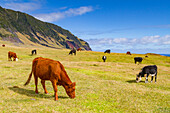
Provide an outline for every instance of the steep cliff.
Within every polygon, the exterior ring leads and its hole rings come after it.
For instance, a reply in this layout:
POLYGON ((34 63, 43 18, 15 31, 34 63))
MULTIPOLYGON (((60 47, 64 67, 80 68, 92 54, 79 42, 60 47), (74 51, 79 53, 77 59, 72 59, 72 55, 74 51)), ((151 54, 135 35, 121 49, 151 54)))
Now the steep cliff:
POLYGON ((14 10, 7 9, 0 7, 0 40, 4 40, 13 42, 25 44, 30 45, 38 44, 49 47, 54 48, 65 48, 69 49, 76 48, 81 48, 85 50, 91 50, 91 49, 88 43, 81 39, 80 39, 67 30, 64 29, 59 26, 49 23, 40 21, 32 16, 28 15, 28 14, 17 11, 12 11, 14 10))

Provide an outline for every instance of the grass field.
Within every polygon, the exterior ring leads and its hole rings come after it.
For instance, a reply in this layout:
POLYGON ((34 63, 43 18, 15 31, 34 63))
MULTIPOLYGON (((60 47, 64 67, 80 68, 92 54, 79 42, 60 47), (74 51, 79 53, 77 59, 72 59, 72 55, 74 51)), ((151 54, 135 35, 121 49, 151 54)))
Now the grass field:
POLYGON ((107 58, 106 62, 104 63, 101 58, 104 54, 103 52, 84 51, 78 52, 76 56, 68 56, 69 50, 55 49, 46 48, 42 47, 17 47, 12 45, 9 43, 4 47, 0 47, 0 92, 0 112, 4 113, 15 112, 28 112, 35 113, 39 112, 46 113, 64 113, 69 112, 77 113, 81 112, 85 113, 102 112, 109 113, 118 112, 123 113, 127 112, 132 113, 142 112, 155 113, 166 113, 170 112, 170 57, 161 56, 157 55, 151 55, 143 60, 142 64, 134 64, 133 58, 136 56, 144 57, 146 55, 140 54, 136 54, 128 55, 121 53, 117 53, 105 54, 107 58), (30 84, 26 86, 23 86, 27 79, 31 71, 32 59, 42 56, 41 57, 49 58, 60 61, 64 66, 72 82, 76 82, 76 99, 70 99, 67 95, 63 87, 58 86, 58 90, 59 100, 54 102, 54 92, 50 81, 46 81, 46 86, 49 93, 45 95, 39 79, 38 87, 40 94, 35 94, 34 78, 32 77, 30 84), (141 83, 136 83, 135 79, 141 68, 147 65, 152 65, 155 64, 158 66, 158 76, 157 83, 150 83, 150 76, 149 79, 149 83, 145 84, 144 82, 145 80, 143 77, 141 83), (19 62, 14 62, 8 61, 7 56, 8 51, 16 52, 19 58, 19 62), (31 56, 31 50, 36 48, 38 55, 31 56))

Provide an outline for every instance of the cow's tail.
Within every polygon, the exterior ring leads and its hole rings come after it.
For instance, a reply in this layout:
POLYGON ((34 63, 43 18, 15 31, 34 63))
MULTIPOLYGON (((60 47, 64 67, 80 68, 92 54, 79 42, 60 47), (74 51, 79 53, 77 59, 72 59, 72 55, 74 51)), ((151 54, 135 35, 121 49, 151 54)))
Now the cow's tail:
POLYGON ((31 72, 28 79, 24 85, 25 85, 25 86, 29 84, 32 76, 32 70, 31 72))

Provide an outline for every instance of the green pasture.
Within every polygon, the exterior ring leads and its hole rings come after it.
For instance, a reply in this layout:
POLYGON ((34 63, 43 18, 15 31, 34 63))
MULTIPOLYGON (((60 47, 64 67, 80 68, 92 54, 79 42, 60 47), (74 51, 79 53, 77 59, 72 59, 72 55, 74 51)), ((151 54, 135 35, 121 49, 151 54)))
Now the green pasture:
POLYGON ((127 55, 123 53, 118 53, 104 54, 103 52, 83 51, 77 52, 76 56, 72 55, 68 55, 69 50, 61 49, 54 49, 42 47, 37 47, 21 46, 13 45, 7 42, 6 47, 0 47, 0 107, 0 113, 11 113, 15 112, 22 113, 67 113, 93 113, 97 112, 108 113, 112 113, 116 112, 121 113, 170 113, 170 57, 168 57, 157 55, 147 55, 150 57, 146 58, 144 54, 137 54, 127 55), (35 94, 34 76, 32 76, 31 82, 27 86, 23 86, 31 72, 32 60, 37 57, 43 57, 52 59, 60 61, 64 66, 72 82, 76 82, 76 98, 70 99, 62 86, 58 86, 58 90, 59 100, 54 102, 54 93, 53 88, 50 81, 46 81, 46 86, 49 93, 45 95, 39 79, 38 87, 40 94, 35 94), (158 74, 157 83, 150 83, 150 76, 149 79, 149 83, 145 84, 145 78, 142 78, 142 81, 140 83, 136 83, 135 79, 141 68, 147 65, 153 65, 153 64, 158 66, 158 74), (17 62, 8 61, 7 55, 8 51, 16 52, 20 60, 17 62), (141 64, 134 64, 133 58, 138 56, 145 58, 141 64), (37 49, 37 55, 31 55, 31 49, 37 49), (106 55, 107 59, 105 63, 101 59, 103 55, 106 55))

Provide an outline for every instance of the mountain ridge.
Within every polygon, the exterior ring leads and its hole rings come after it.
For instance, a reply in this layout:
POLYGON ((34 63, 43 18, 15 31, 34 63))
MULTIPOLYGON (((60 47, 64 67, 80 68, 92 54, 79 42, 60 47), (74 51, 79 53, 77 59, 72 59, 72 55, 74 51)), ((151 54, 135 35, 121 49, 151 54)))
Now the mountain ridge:
POLYGON ((3 40, 13 42, 20 43, 28 45, 36 45, 36 44, 45 46, 53 48, 64 48, 68 49, 77 48, 75 49, 81 48, 85 50, 91 50, 91 49, 88 43, 83 40, 78 38, 78 37, 73 35, 69 30, 66 30, 59 26, 54 24, 41 21, 30 15, 19 11, 16 11, 9 9, 2 8, 0 5, 0 40, 3 40))

